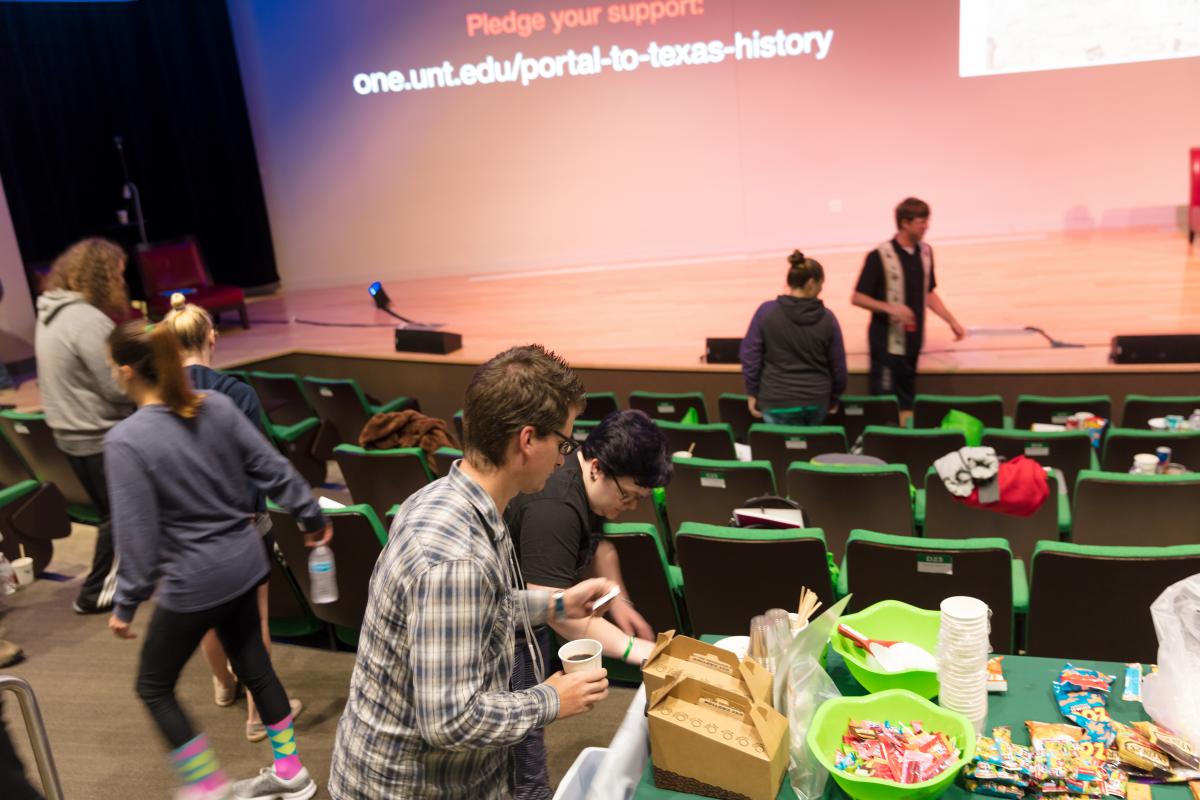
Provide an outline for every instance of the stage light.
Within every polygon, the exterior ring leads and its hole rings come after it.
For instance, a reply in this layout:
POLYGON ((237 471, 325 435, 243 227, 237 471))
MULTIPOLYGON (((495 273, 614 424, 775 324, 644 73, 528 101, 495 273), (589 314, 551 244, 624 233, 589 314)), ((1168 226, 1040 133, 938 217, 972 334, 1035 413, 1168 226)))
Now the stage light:
POLYGON ((376 306, 380 309, 387 310, 391 304, 390 298, 382 286, 381 282, 377 281, 369 286, 368 290, 376 306))

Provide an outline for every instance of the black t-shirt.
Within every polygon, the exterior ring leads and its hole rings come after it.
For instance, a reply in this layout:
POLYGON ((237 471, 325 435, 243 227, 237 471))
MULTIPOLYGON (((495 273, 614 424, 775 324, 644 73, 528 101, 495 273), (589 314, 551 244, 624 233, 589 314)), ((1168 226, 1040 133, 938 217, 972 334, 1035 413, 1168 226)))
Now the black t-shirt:
MULTIPOLYGON (((899 257, 904 275, 905 289, 905 304, 915 312, 917 329, 906 333, 906 349, 908 358, 917 358, 923 342, 925 314, 924 269, 919 248, 912 253, 907 252, 893 237, 891 243, 899 257)), ((877 248, 868 253, 856 287, 857 291, 879 300, 887 301, 886 282, 880 255, 877 248)), ((887 352, 889 315, 873 311, 868 332, 868 340, 872 357, 881 356, 887 352)), ((934 266, 931 252, 931 262, 929 291, 933 291, 936 285, 934 266)))
POLYGON ((572 455, 552 474, 541 492, 517 495, 506 508, 504 518, 516 547, 524 580, 529 583, 558 588, 568 588, 578 582, 580 570, 590 562, 603 535, 603 519, 592 512, 588 503, 578 456, 572 455))

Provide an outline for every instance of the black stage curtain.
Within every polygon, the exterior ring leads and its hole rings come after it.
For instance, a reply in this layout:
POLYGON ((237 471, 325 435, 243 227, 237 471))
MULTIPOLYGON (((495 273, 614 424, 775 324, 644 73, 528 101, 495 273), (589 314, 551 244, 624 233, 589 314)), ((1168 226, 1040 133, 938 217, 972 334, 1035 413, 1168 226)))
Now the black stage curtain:
MULTIPOLYGON (((127 3, 0 3, 0 171, 23 259, 27 265, 50 261, 70 243, 89 234, 108 236, 131 248, 139 240, 131 204, 122 198, 123 176, 113 136, 122 136, 131 179, 139 186, 150 241, 195 235, 215 281, 249 287, 271 284, 278 280, 266 209, 225 0, 139 0, 127 3), (116 211, 129 207, 130 225, 118 225, 116 211)), ((131 260, 131 289, 140 288, 131 260)))

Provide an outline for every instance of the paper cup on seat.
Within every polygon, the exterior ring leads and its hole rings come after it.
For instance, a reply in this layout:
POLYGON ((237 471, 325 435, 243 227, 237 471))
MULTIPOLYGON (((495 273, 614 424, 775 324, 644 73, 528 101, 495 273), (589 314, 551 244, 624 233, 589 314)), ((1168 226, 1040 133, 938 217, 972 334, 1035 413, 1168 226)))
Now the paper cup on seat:
POLYGON ((23 588, 32 584, 35 578, 34 573, 34 566, 32 558, 28 557, 21 557, 12 561, 12 565, 18 588, 23 588))
POLYGON ((600 668, 601 664, 602 644, 594 639, 579 639, 564 644, 558 651, 558 655, 563 665, 564 673, 570 673, 600 668))
POLYGON ((1150 453, 1139 453, 1134 456, 1133 462, 1134 472, 1137 474, 1156 474, 1159 462, 1157 455, 1150 453))

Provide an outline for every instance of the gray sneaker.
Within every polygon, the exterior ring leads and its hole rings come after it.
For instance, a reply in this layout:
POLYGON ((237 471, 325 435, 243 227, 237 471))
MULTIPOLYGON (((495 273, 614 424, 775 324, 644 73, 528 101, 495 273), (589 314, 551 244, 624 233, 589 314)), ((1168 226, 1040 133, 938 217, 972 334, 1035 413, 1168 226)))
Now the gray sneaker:
POLYGON ((256 777, 238 781, 233 784, 232 796, 238 800, 307 800, 315 795, 318 786, 310 777, 305 767, 291 779, 286 781, 277 776, 273 767, 264 767, 256 777))

